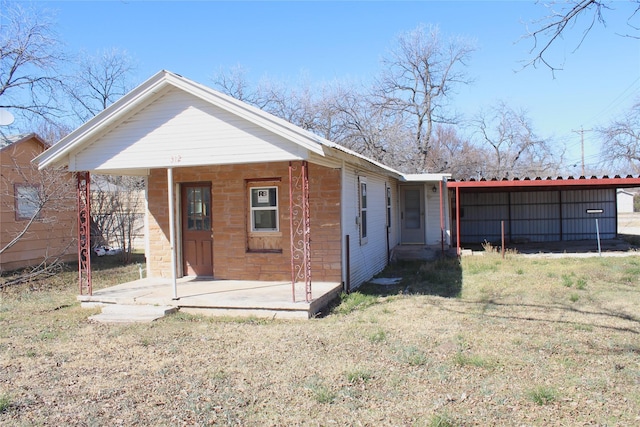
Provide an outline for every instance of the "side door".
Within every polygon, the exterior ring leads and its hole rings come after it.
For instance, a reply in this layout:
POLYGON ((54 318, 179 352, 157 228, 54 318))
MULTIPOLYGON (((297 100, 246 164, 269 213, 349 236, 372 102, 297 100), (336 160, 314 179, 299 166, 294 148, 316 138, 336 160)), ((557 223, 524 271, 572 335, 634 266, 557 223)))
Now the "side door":
POLYGON ((213 276, 213 244, 211 220, 211 183, 190 183, 182 185, 181 201, 182 205, 182 213, 183 271, 186 276, 213 276))
POLYGON ((423 190, 423 186, 401 186, 401 239, 403 244, 424 244, 425 240, 423 190))

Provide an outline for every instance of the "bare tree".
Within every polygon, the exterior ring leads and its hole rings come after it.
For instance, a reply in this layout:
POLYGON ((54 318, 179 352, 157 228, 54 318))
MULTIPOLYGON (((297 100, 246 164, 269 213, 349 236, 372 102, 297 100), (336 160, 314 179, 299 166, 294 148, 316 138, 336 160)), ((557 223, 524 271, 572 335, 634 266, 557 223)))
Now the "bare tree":
POLYGON ((437 27, 420 25, 415 29, 399 36, 397 40, 397 45, 382 61, 384 68, 374 91, 376 102, 391 114, 400 116, 412 135, 414 153, 418 159, 418 172, 426 171, 432 143, 434 124, 456 124, 459 118, 450 111, 448 103, 456 86, 471 83, 464 70, 475 48, 472 43, 460 37, 444 38, 437 27))
POLYGON ((488 155, 487 150, 476 145, 467 139, 460 136, 456 130, 456 126, 446 125, 435 125, 431 154, 429 157, 427 166, 429 170, 438 173, 443 172, 452 174, 453 178, 459 179, 478 178, 484 176, 486 172, 488 155))
POLYGON ((82 53, 79 60, 76 72, 67 79, 66 90, 70 98, 73 111, 81 123, 88 120, 106 108, 133 88, 131 81, 131 76, 135 70, 135 65, 127 52, 116 48, 111 48, 98 52, 93 55, 82 53))
POLYGON ((484 173, 486 178, 497 178, 551 174, 556 172, 561 162, 563 153, 555 153, 549 141, 538 137, 535 132, 525 110, 516 110, 501 102, 486 112, 481 113, 473 120, 473 124, 480 139, 479 144, 489 149, 490 153, 484 173))
POLYGON ((548 14, 538 21, 533 22, 534 29, 529 31, 526 37, 533 39, 533 45, 531 52, 535 56, 526 64, 535 66, 542 64, 553 71, 562 69, 550 62, 547 57, 552 46, 568 32, 578 27, 581 35, 575 49, 579 48, 592 29, 597 25, 606 25, 605 14, 615 8, 625 7, 629 8, 627 15, 627 24, 630 32, 620 35, 624 36, 637 37, 639 28, 632 21, 640 10, 640 0, 631 0, 627 2, 616 2, 614 7, 613 1, 591 0, 571 0, 567 1, 552 1, 543 5, 549 10, 548 14))
MULTIPOLYGON (((94 175, 91 195, 92 247, 106 244, 111 245, 115 244, 120 247, 122 260, 126 263, 131 260, 134 236, 139 230, 143 206, 139 199, 144 186, 144 178, 94 175)), ((80 122, 85 122, 115 102, 132 88, 132 75, 136 68, 131 57, 124 51, 114 48, 99 51, 94 55, 82 54, 79 64, 74 74, 68 78, 69 83, 66 87, 74 113, 80 122)))
POLYGON ((471 43, 462 38, 443 39, 437 27, 419 27, 400 36, 394 49, 382 63, 385 67, 373 88, 341 84, 326 85, 314 91, 308 83, 297 86, 263 79, 256 88, 252 88, 246 81, 246 69, 236 67, 227 72, 220 70, 213 81, 220 90, 310 131, 405 172, 421 172, 429 170, 434 164, 430 161, 434 124, 456 124, 459 118, 448 109, 448 103, 457 85, 470 83, 463 70, 474 49, 471 43))
POLYGON ((220 69, 213 78, 214 84, 218 90, 237 99, 255 106, 302 128, 334 142, 339 142, 344 138, 340 122, 336 117, 339 108, 336 104, 337 100, 347 92, 344 86, 338 85, 334 88, 329 85, 323 86, 318 90, 314 90, 306 79, 302 79, 297 85, 277 81, 272 79, 264 78, 254 87, 247 80, 247 70, 239 65, 228 70, 220 69))
POLYGON ((20 3, 2 1, 0 9, 0 108, 10 109, 29 120, 37 116, 49 121, 60 114, 56 94, 62 83, 57 72, 57 67, 64 58, 57 36, 53 29, 51 17, 34 9, 24 9, 20 3))
POLYGON ((260 98, 259 92, 255 89, 251 87, 247 77, 248 70, 239 64, 228 69, 220 67, 217 72, 213 75, 212 80, 215 86, 222 92, 238 100, 255 106, 259 108, 263 108, 260 98))
POLYGON ((602 165, 614 170, 621 171, 632 169, 636 174, 640 173, 640 104, 636 104, 621 119, 614 121, 605 127, 597 128, 596 131, 599 135, 602 142, 601 155, 601 159, 602 165))

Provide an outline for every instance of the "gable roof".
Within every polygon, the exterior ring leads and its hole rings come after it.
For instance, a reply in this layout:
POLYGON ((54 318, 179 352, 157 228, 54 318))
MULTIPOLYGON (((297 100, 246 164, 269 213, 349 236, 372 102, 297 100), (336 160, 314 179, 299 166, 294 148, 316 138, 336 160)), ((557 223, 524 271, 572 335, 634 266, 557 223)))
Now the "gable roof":
POLYGON ((19 144, 30 139, 34 139, 41 144, 44 148, 49 147, 47 143, 35 133, 29 133, 27 134, 21 134, 4 136, 0 136, 0 150, 4 150, 11 146, 19 144))
MULTIPOLYGON (((401 179, 401 173, 389 167, 316 135, 264 111, 205 86, 163 69, 147 80, 100 113, 62 139, 34 160, 40 169, 61 164, 71 166, 75 155, 120 126, 126 125, 126 121, 161 98, 177 91, 195 97, 204 102, 204 105, 215 107, 216 111, 221 111, 276 136, 289 144, 298 147, 296 154, 298 158, 309 157, 319 158, 328 157, 343 159, 350 158, 365 162, 401 179)), ((130 165, 121 169, 134 168, 130 165)), ((168 164, 158 167, 172 167, 168 164)), ((242 146, 236 149, 242 152, 242 146)), ((103 156, 115 155, 107 153, 103 156)))

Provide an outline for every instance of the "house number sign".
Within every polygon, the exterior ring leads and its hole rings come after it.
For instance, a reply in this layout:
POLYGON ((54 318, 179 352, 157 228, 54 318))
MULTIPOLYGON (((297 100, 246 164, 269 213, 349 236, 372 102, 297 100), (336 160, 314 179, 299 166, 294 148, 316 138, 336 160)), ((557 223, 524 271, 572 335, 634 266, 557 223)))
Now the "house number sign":
POLYGON ((267 190, 258 190, 257 193, 257 198, 258 203, 263 204, 268 204, 269 202, 269 191, 267 190))

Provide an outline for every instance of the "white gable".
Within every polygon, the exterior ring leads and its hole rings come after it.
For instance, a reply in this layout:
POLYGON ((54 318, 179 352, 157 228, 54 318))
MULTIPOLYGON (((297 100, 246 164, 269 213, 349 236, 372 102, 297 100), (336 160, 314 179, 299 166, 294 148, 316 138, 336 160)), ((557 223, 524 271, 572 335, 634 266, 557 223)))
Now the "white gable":
POLYGON ((309 156, 306 149, 253 123, 241 118, 184 91, 173 89, 137 113, 131 116, 113 129, 70 155, 71 170, 84 170, 101 171, 121 169, 171 167, 217 164, 246 163, 304 159, 309 156))

